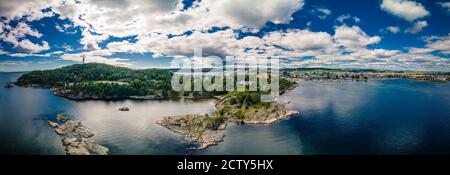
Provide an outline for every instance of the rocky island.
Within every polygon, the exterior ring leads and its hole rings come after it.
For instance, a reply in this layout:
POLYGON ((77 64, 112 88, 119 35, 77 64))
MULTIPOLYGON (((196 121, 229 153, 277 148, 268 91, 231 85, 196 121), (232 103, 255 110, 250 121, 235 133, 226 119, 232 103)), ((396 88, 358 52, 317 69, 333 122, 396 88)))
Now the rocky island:
POLYGON ((49 120, 48 125, 54 129, 55 133, 62 137, 61 141, 63 146, 65 147, 66 154, 71 155, 108 155, 109 149, 101 145, 95 143, 95 142, 92 138, 94 134, 87 126, 83 125, 81 121, 73 120, 69 119, 61 114, 57 114, 57 121, 53 121, 49 120))
POLYGON ((285 119, 299 113, 298 111, 286 109, 285 105, 275 102, 260 102, 260 93, 256 92, 232 92, 226 95, 221 96, 215 105, 216 109, 215 113, 211 115, 205 114, 196 114, 176 116, 167 116, 157 120, 156 123, 182 135, 187 143, 198 145, 194 149, 203 149, 209 146, 216 145, 223 140, 225 136, 223 132, 228 122, 235 122, 239 124, 270 124, 279 120, 285 119))

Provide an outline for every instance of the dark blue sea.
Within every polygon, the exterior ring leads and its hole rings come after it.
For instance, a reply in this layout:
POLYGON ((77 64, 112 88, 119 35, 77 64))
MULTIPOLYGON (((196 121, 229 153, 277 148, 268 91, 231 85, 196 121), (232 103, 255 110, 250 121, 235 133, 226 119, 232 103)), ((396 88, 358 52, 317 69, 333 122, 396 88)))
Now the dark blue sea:
POLYGON ((289 119, 269 125, 228 125, 224 142, 201 151, 188 151, 189 145, 184 144, 180 136, 156 124, 155 120, 162 116, 195 113, 212 113, 214 109, 214 100, 191 101, 187 100, 173 101, 136 101, 128 100, 112 102, 98 101, 73 101, 55 96, 49 90, 40 88, 23 88, 15 87, 11 89, 2 88, 5 82, 16 80, 22 73, 0 73, 0 154, 64 154, 60 139, 46 123, 48 119, 54 119, 57 113, 64 113, 75 119, 79 119, 94 131, 96 142, 109 148, 112 154, 269 154, 404 154, 450 154, 450 83, 434 83, 405 80, 347 81, 341 82, 319 81, 300 81, 297 88, 281 96, 280 102, 287 103, 288 108, 299 110, 300 114, 289 119), (122 106, 128 106, 132 111, 126 112, 117 111, 122 106))

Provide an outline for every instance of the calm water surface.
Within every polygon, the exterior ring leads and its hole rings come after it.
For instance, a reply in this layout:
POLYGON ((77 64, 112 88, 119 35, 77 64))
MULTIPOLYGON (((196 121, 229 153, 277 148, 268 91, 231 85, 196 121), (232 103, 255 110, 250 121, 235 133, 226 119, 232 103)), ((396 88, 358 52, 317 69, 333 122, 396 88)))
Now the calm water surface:
POLYGON ((113 102, 95 101, 73 101, 55 96, 47 89, 33 88, 18 88, 6 89, 2 87, 6 81, 14 81, 22 74, 18 73, 0 73, 0 154, 64 154, 60 139, 46 123, 47 119, 53 119, 58 112, 65 113, 76 119, 81 120, 97 134, 93 137, 97 142, 110 148, 112 154, 450 154, 450 83, 430 83, 400 80, 357 82, 300 82, 300 86, 281 97, 281 101, 285 103, 290 102, 287 107, 301 111, 301 115, 267 126, 257 126, 253 125, 239 126, 231 124, 227 127, 225 141, 216 146, 200 151, 188 151, 189 145, 183 144, 181 137, 154 123, 160 116, 196 113, 212 113, 214 109, 214 100, 189 101, 133 101, 129 100, 113 102), (119 112, 118 107, 128 106, 131 112, 119 112))

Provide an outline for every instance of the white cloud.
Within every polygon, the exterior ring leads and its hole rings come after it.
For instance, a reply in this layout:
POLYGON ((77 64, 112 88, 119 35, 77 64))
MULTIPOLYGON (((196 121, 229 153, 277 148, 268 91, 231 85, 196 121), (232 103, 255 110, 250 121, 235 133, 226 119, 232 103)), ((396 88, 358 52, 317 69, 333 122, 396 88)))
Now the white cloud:
POLYGON ((350 19, 354 21, 355 23, 359 23, 361 21, 359 17, 353 16, 349 14, 343 14, 345 15, 341 15, 335 19, 341 23, 345 23, 345 21, 350 19))
POLYGON ((0 21, 0 34, 3 33, 3 32, 5 28, 5 24, 4 23, 0 21))
POLYGON ((434 49, 428 48, 418 48, 412 47, 414 48, 409 48, 408 51, 408 53, 413 54, 425 54, 430 53, 434 51, 434 49))
POLYGON ((6 20, 19 19, 25 16, 28 21, 38 20, 47 17, 53 16, 53 13, 49 12, 42 12, 42 9, 45 9, 51 6, 52 1, 48 0, 14 0, 12 1, 0 1, 0 16, 6 17, 8 19, 6 20))
MULTIPOLYGON (((357 26, 347 26, 345 22, 360 23, 360 18, 347 14, 341 15, 336 19, 341 26, 335 27, 334 35, 324 32, 319 32, 308 29, 295 29, 265 33, 261 36, 246 36, 238 39, 236 30, 248 32, 257 32, 267 23, 286 24, 292 22, 292 15, 303 8, 304 0, 215 0, 195 1, 191 7, 184 10, 182 0, 85 0, 81 1, 69 0, 43 1, 22 1, 17 5, 0 2, 0 10, 8 6, 14 10, 0 11, 2 17, 4 13, 10 19, 34 20, 55 14, 59 14, 60 19, 69 19, 69 23, 59 24, 55 27, 61 31, 67 33, 69 29, 76 28, 80 30, 82 37, 80 41, 86 51, 74 54, 54 53, 62 55, 62 60, 81 61, 81 55, 85 54, 88 62, 100 62, 122 66, 130 66, 134 63, 127 59, 113 57, 115 53, 152 53, 154 57, 161 56, 184 56, 191 57, 195 48, 202 48, 204 56, 214 55, 221 56, 232 55, 240 57, 257 56, 278 56, 284 59, 288 65, 323 66, 330 67, 337 66, 383 68, 443 67, 448 69, 448 60, 430 54, 432 49, 444 53, 450 53, 448 37, 436 37, 427 41, 426 47, 422 48, 410 49, 408 53, 397 50, 371 49, 367 47, 381 42, 380 36, 370 36, 357 26), (98 45, 111 37, 126 37, 135 36, 134 40, 125 40, 107 43, 104 49, 98 45), (207 32, 213 27, 228 27, 212 33, 207 32), (51 12, 40 11, 48 6, 51 12)), ((14 56, 35 56, 48 54, 38 54, 39 50, 49 49, 49 43, 35 44, 23 36, 43 37, 40 33, 29 26, 11 27, 9 23, 0 23, 0 35, 3 41, 13 43, 17 48, 31 52, 18 54, 14 56)), ((383 10, 412 22, 430 14, 421 4, 411 1, 394 0, 388 1, 384 0, 382 6, 383 10), (426 12, 418 16, 421 8, 426 12), (407 9, 412 11, 404 12, 400 9, 407 9)), ((322 20, 326 18, 333 12, 324 8, 316 8, 315 11, 322 20)), ((411 31, 419 31, 426 26, 426 21, 418 21, 416 29, 411 31)), ((399 27, 391 26, 385 29, 395 33, 400 31, 399 27)), ((61 46, 68 52, 72 52, 74 48, 61 46)))
POLYGON ((439 51, 444 54, 450 54, 450 32, 447 36, 437 37, 430 37, 426 39, 427 44, 427 48, 439 51))
POLYGON ((328 33, 324 32, 312 32, 308 30, 289 30, 286 32, 273 32, 266 34, 263 39, 270 43, 283 47, 287 49, 296 50, 313 50, 324 49, 332 45, 332 37, 328 33))
POLYGON ((50 48, 48 42, 44 41, 42 45, 37 44, 33 43, 29 40, 27 39, 23 39, 25 40, 20 41, 16 47, 21 50, 23 50, 32 53, 37 53, 42 51, 49 50, 50 48))
POLYGON ((405 32, 409 33, 413 33, 414 34, 419 32, 428 25, 427 21, 418 21, 414 23, 413 26, 410 27, 405 30, 405 32))
POLYGON ((19 22, 15 27, 9 26, 11 25, 6 25, 3 30, 8 29, 5 32, 0 34, 0 37, 3 41, 8 42, 14 45, 20 44, 19 43, 19 41, 20 39, 25 37, 26 35, 31 36, 38 38, 42 38, 42 34, 37 31, 33 29, 27 24, 23 22, 19 22))
POLYGON ((140 35, 147 35, 152 33, 171 34, 181 34, 187 31, 204 31, 214 27, 229 27, 233 29, 252 31, 257 31, 268 22, 278 23, 276 24, 289 23, 292 19, 292 14, 302 8, 304 3, 303 0, 262 0, 258 1, 248 0, 219 0, 197 1, 188 9, 182 10, 183 3, 179 0, 156 0, 152 1, 142 0, 121 0, 115 1, 99 0, 89 0, 78 3, 73 0, 69 0, 62 3, 54 3, 51 10, 64 18, 70 19, 75 25, 83 28, 83 38, 81 41, 86 49, 98 49, 98 43, 103 41, 104 36, 109 36, 122 37, 140 35), (99 34, 99 37, 92 37, 93 33, 99 34))
POLYGON ((450 12, 450 2, 437 2, 438 5, 446 10, 448 11, 446 12, 450 12))
POLYGON ((386 30, 390 32, 395 34, 396 33, 400 32, 400 28, 397 26, 389 26, 385 28, 387 29, 386 30))
POLYGON ((84 29, 82 33, 82 39, 80 40, 80 44, 84 45, 84 49, 87 50, 97 50, 101 48, 98 45, 98 43, 100 43, 109 38, 109 36, 105 34, 93 34, 90 30, 86 29, 84 29))
POLYGON ((75 50, 73 49, 72 46, 65 44, 64 43, 61 47, 67 52, 71 52, 75 50))
MULTIPOLYGON (((126 67, 130 67, 132 64, 128 59, 118 58, 112 58, 100 56, 92 55, 87 54, 89 55, 85 55, 85 62, 88 63, 101 63, 113 65, 126 67)), ((79 62, 81 62, 84 53, 81 53, 77 54, 65 54, 60 57, 64 60, 79 62)))
POLYGON ((48 42, 44 41, 43 41, 42 45, 36 44, 32 42, 28 39, 23 39, 27 36, 31 36, 37 38, 41 38, 42 34, 36 30, 32 29, 28 24, 23 22, 18 22, 15 27, 13 27, 9 25, 7 25, 3 28, 7 30, 0 34, 0 38, 5 42, 7 42, 11 44, 16 48, 22 51, 25 51, 31 53, 36 53, 50 49, 48 42))
POLYGON ((75 30, 73 25, 69 24, 58 24, 58 22, 55 26, 56 29, 60 32, 68 34, 73 34, 77 33, 77 30, 75 30))
POLYGON ((33 36, 37 38, 41 38, 42 36, 42 34, 37 31, 33 29, 27 24, 23 22, 21 22, 17 24, 15 28, 13 28, 10 32, 10 34, 12 34, 17 37, 20 38, 24 37, 26 35, 33 36))
MULTIPOLYGON (((193 56, 193 48, 202 48, 204 56, 215 55, 219 56, 232 55, 238 55, 244 49, 238 45, 240 44, 245 45, 245 40, 237 40, 234 33, 232 29, 227 29, 229 30, 220 31, 213 33, 206 33, 195 31, 191 35, 185 36, 181 36, 170 38, 164 35, 154 35, 147 37, 142 38, 137 42, 138 48, 149 48, 150 51, 158 55, 178 55, 193 56)), ((257 43, 251 43, 252 46, 257 45, 257 43)))
POLYGON ((332 14, 332 11, 326 8, 315 8, 317 9, 313 9, 312 12, 315 15, 320 19, 323 20, 325 19, 332 14))
POLYGON ((121 41, 119 42, 111 42, 107 44, 107 50, 111 52, 126 53, 126 52, 130 53, 143 53, 148 52, 150 51, 143 47, 137 44, 131 43, 128 41, 121 41))
POLYGON ((31 64, 31 62, 23 61, 1 61, 0 64, 0 66, 10 66, 23 65, 21 66, 31 64))
POLYGON ((349 26, 340 26, 335 28, 335 34, 333 37, 337 44, 344 47, 349 50, 357 49, 365 47, 369 45, 375 44, 380 42, 381 40, 380 36, 375 36, 371 37, 369 36, 357 26, 347 27, 349 26))
POLYGON ((44 54, 28 53, 4 53, 12 57, 32 57, 30 56, 37 57, 48 57, 58 55, 60 55, 64 53, 63 51, 56 51, 52 52, 44 54))
POLYGON ((91 27, 93 31, 97 33, 120 37, 135 35, 146 34, 154 32, 169 33, 175 34, 193 30, 205 30, 215 26, 221 27, 228 26, 234 29, 242 29, 257 30, 268 22, 281 23, 289 23, 292 19, 291 15, 303 7, 303 0, 262 0, 258 1, 246 0, 214 0, 195 2, 193 6, 186 10, 182 11, 180 0, 159 0, 150 2, 143 0, 97 1, 91 0, 78 3, 69 0, 68 2, 63 4, 59 3, 53 6, 53 11, 61 15, 62 18, 69 18, 77 24, 86 28, 91 27))
POLYGON ((239 0, 217 1, 213 1, 202 4, 203 1, 198 4, 203 5, 206 7, 210 7, 212 18, 216 18, 219 20, 224 21, 224 24, 233 28, 247 28, 257 30, 269 21, 274 23, 279 24, 289 23, 292 19, 291 15, 295 12, 302 8, 304 4, 303 0, 280 0, 276 1, 270 0, 261 0, 257 1, 249 0, 239 0))
POLYGON ((417 19, 422 18, 429 15, 429 13, 422 4, 419 3, 411 0, 383 0, 381 4, 381 9, 393 15, 404 19, 408 21, 413 21, 417 19))

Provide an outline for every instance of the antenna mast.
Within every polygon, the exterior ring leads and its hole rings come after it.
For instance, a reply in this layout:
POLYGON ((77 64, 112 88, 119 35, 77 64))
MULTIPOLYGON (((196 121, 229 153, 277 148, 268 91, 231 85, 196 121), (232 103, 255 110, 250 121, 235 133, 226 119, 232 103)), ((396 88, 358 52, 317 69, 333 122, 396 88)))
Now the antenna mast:
POLYGON ((85 55, 83 53, 82 59, 82 63, 85 64, 85 55))

